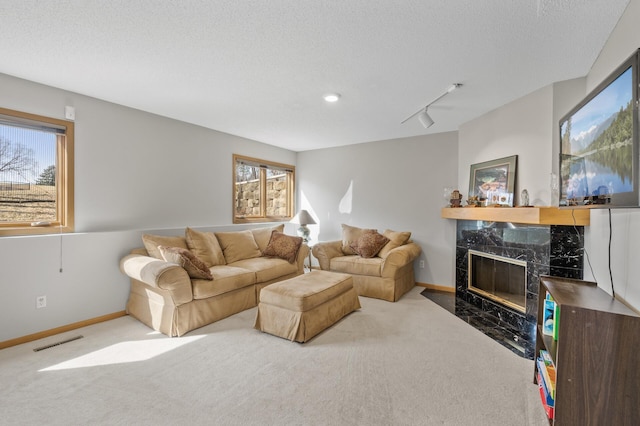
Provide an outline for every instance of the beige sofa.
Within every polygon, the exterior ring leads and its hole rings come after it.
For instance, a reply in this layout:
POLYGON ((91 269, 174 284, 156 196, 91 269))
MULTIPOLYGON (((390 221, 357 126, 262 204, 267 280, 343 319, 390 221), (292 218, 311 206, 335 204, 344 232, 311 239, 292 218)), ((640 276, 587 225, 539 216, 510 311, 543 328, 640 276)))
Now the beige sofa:
POLYGON ((352 274, 354 288, 359 295, 395 302, 415 285, 414 269, 413 262, 421 253, 421 247, 410 240, 411 232, 397 232, 387 229, 380 235, 376 230, 364 229, 342 224, 343 236, 342 240, 318 243, 313 246, 312 253, 318 259, 321 270, 352 274))
POLYGON ((200 232, 187 228, 184 236, 171 236, 143 235, 144 248, 135 249, 121 260, 120 269, 131 278, 130 294, 126 307, 126 312, 148 326, 169 336, 180 336, 195 329, 256 306, 260 290, 269 284, 297 276, 304 272, 304 261, 310 250, 299 237, 289 237, 281 233, 284 225, 275 227, 231 232, 200 232))

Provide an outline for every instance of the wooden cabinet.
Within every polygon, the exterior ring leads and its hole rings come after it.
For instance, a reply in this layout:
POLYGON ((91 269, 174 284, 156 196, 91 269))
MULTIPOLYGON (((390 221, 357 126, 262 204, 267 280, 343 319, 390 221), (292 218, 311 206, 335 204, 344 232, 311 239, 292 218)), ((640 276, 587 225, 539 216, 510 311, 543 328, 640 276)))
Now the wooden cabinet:
MULTIPOLYGON (((640 316, 622 303, 615 299, 591 282, 563 278, 543 276, 540 281, 536 343, 536 356, 543 348, 549 352, 555 364, 556 373, 555 414, 549 424, 558 425, 625 425, 638 424, 640 417, 640 316), (559 307, 558 340, 542 333, 542 324, 544 300, 548 291, 559 307)), ((535 369, 534 380, 537 384, 535 369)))

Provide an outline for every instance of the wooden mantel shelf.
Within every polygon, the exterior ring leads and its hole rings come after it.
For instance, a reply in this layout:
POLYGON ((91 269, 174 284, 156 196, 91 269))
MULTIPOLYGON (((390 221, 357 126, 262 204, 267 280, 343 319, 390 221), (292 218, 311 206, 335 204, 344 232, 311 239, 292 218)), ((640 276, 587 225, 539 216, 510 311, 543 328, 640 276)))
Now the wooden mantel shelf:
POLYGON ((441 217, 446 219, 469 220, 475 220, 495 222, 508 222, 526 224, 555 225, 567 225, 588 226, 590 223, 590 211, 587 209, 561 209, 554 207, 469 207, 452 208, 446 207, 441 210, 441 217))

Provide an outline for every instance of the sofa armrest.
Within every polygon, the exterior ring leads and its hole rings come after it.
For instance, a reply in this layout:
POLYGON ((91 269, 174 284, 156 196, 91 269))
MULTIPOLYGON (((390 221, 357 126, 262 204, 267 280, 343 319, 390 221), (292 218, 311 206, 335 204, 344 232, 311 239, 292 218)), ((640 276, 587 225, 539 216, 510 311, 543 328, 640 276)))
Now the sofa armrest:
POLYGON ((408 264, 413 262, 421 253, 421 247, 415 243, 411 242, 391 250, 382 263, 382 277, 389 278, 394 278, 399 269, 408 264))
POLYGON ((309 256, 309 252, 310 250, 308 245, 304 243, 301 245, 296 258, 296 262, 299 274, 303 274, 304 272, 304 265, 305 259, 309 256))
POLYGON ((187 271, 179 265, 147 256, 136 254, 129 254, 120 260, 120 268, 122 272, 131 278, 144 283, 154 288, 164 290, 170 293, 171 297, 176 305, 180 305, 189 302, 193 299, 192 283, 187 271))
POLYGON ((338 241, 320 242, 313 246, 312 251, 313 255, 318 259, 321 270, 330 270, 330 263, 331 259, 335 257, 344 256, 342 249, 342 240, 336 240, 338 241))

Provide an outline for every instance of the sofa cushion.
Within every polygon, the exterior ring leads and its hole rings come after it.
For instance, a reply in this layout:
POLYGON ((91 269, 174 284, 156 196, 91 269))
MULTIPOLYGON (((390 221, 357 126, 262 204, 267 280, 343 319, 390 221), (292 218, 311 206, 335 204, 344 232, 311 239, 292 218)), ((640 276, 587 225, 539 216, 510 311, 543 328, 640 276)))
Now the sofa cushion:
POLYGON ((378 254, 378 256, 382 258, 386 258, 390 251, 407 243, 411 236, 411 232, 398 232, 387 229, 382 233, 385 237, 389 238, 390 241, 382 248, 378 254))
POLYGON ((159 259, 164 260, 159 250, 157 246, 176 247, 188 249, 188 247, 185 238, 182 236, 163 236, 148 234, 143 234, 142 237, 143 242, 149 256, 159 259))
POLYGON ((213 280, 213 276, 204 262, 187 249, 176 247, 158 246, 158 249, 165 261, 178 264, 186 270, 190 278, 213 280))
POLYGON ((342 252, 347 255, 352 255, 357 253, 351 248, 351 244, 357 241, 360 236, 364 233, 372 233, 378 231, 374 229, 364 229, 344 224, 342 224, 342 252))
POLYGON ((223 252, 217 239, 213 232, 201 232, 187 227, 185 233, 186 240, 189 250, 193 253, 205 263, 208 268, 216 265, 222 265, 226 264, 223 252))
POLYGON ((383 259, 377 257, 369 258, 365 258, 355 255, 345 256, 335 257, 330 260, 330 270, 334 272, 339 272, 351 274, 373 276, 380 277, 382 269, 383 259))
POLYGON ((274 230, 282 233, 284 230, 284 224, 276 226, 263 228, 251 229, 251 231, 258 246, 261 252, 265 250, 268 245, 271 238, 271 235, 274 230))
POLYGON ((217 237, 224 254, 225 259, 228 264, 233 263, 240 260, 253 258, 261 256, 261 252, 250 230, 243 230, 245 231, 225 232, 218 232, 214 234, 217 237))
POLYGON ((365 258, 369 258, 373 257, 389 242, 388 238, 377 232, 373 233, 368 232, 361 235, 356 242, 352 243, 350 247, 359 255, 365 258))
POLYGON ((256 283, 262 283, 267 282, 284 276, 296 273, 298 269, 297 264, 292 264, 280 258, 260 257, 258 258, 246 259, 234 263, 233 266, 249 270, 254 271, 256 276, 256 283))
POLYGON ((263 256, 279 257, 280 258, 286 260, 290 263, 295 263, 300 247, 303 241, 301 237, 290 236, 277 231, 272 231, 271 238, 265 250, 262 252, 263 256))
POLYGON ((256 276, 255 272, 245 269, 233 266, 225 265, 220 265, 209 268, 214 279, 212 281, 193 279, 192 283, 194 299, 204 299, 222 294, 256 284, 256 276))

